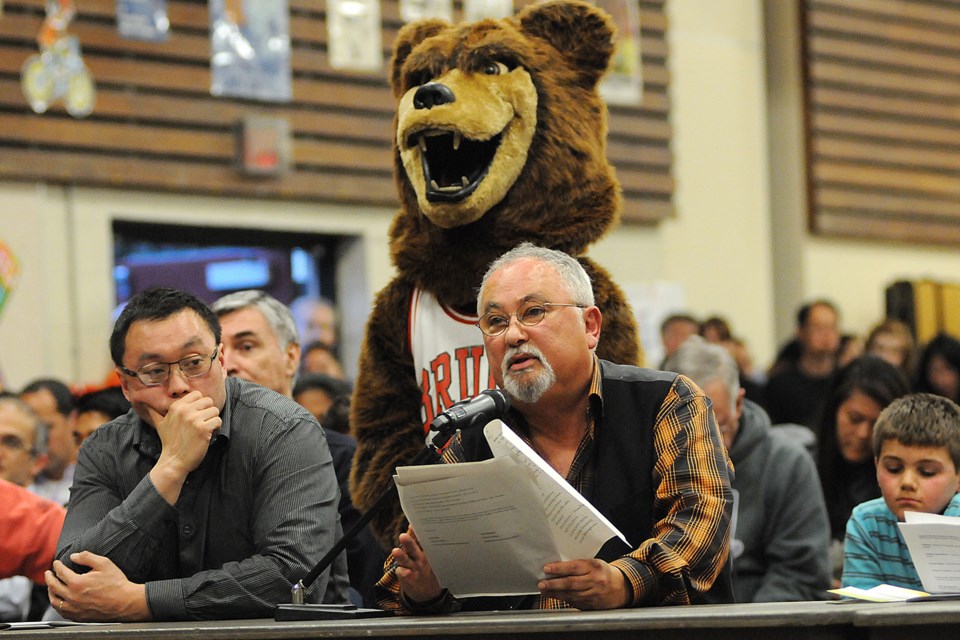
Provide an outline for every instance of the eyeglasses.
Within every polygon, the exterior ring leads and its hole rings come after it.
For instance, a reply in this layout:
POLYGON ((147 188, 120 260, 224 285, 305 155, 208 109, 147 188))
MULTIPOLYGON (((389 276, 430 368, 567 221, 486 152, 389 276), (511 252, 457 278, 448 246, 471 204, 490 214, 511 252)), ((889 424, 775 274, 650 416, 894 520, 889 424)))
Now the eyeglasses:
POLYGON ((540 323, 545 317, 549 307, 567 307, 586 308, 585 304, 571 303, 529 302, 520 306, 514 314, 508 314, 492 311, 484 314, 476 324, 484 334, 493 337, 503 334, 509 326, 511 316, 515 316, 520 324, 527 326, 534 326, 540 323))
POLYGON ((161 362, 146 364, 135 372, 122 366, 117 367, 126 375, 136 377, 146 386, 156 386, 162 384, 169 379, 171 365, 177 365, 183 375, 188 378, 198 377, 210 372, 213 360, 218 356, 219 346, 210 356, 202 355, 192 355, 173 362, 161 362))

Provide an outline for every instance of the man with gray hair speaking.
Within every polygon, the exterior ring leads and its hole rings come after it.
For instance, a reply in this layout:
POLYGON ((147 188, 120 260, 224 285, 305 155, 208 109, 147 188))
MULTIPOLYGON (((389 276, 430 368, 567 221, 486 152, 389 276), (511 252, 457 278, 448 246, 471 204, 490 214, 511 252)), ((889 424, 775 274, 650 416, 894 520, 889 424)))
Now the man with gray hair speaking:
MULTIPOLYGON (((663 604, 699 603, 720 575, 727 557, 731 497, 729 465, 706 396, 682 376, 599 360, 594 352, 600 336, 602 317, 595 303, 590 280, 580 263, 566 254, 525 243, 496 259, 484 276, 478 298, 478 325, 496 384, 512 396, 512 407, 503 420, 547 462, 624 534, 631 545, 612 550, 606 544, 598 557, 546 563, 536 596, 519 599, 456 599, 443 589, 412 528, 400 535, 388 572, 379 583, 383 608, 415 613, 445 612, 463 608, 550 608, 607 609, 663 604)), ((486 459, 492 455, 480 428, 461 432, 444 451, 445 463, 486 459)))

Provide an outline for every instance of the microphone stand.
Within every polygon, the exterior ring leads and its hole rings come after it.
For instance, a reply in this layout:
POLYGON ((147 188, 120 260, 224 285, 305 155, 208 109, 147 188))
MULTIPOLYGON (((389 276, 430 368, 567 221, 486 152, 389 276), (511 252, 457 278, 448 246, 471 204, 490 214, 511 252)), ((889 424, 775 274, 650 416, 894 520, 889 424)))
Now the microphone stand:
MULTIPOLYGON (((275 609, 274 620, 279 621, 302 620, 319 620, 391 616, 391 612, 378 609, 359 608, 351 604, 314 604, 306 603, 306 599, 312 590, 318 577, 332 564, 335 559, 372 519, 380 511, 397 495, 396 484, 391 482, 378 499, 328 551, 310 572, 291 587, 291 604, 279 604, 275 609)), ((426 438, 425 447, 413 459, 408 462, 408 466, 432 464, 440 460, 442 450, 459 430, 457 421, 447 421, 435 433, 432 426, 426 438)))

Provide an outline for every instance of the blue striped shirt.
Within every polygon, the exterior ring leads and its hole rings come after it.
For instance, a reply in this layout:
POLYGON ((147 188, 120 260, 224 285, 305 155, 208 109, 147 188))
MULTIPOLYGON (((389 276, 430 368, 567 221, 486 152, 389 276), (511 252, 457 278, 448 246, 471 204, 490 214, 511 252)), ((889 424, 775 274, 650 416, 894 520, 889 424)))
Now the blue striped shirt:
MULTIPOLYGON (((907 546, 900 533, 896 517, 887 506, 882 497, 859 504, 853 511, 847 524, 844 551, 844 563, 841 585, 867 589, 883 584, 919 590, 923 590, 923 585, 917 573, 907 546)), ((956 494, 947 505, 944 516, 960 516, 960 494, 956 494)))

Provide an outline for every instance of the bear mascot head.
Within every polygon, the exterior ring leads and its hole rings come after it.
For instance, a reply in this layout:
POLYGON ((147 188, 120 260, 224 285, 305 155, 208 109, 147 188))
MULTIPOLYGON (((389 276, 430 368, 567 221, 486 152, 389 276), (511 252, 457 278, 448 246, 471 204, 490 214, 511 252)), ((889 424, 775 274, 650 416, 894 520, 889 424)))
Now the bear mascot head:
MULTIPOLYGON (((454 25, 434 19, 408 24, 398 32, 390 69, 390 85, 398 101, 394 137, 395 173, 401 204, 391 229, 391 254, 398 274, 378 295, 366 328, 352 410, 352 429, 359 442, 350 480, 353 498, 359 509, 368 510, 391 484, 395 467, 411 460, 424 446, 425 429, 439 412, 494 385, 483 351, 482 334, 476 326, 476 295, 483 275, 492 260, 524 241, 576 255, 592 278, 597 305, 603 313, 603 333, 596 352, 602 359, 638 365, 641 356, 633 314, 623 295, 604 270, 582 254, 617 221, 621 200, 615 173, 606 158, 606 109, 596 89, 613 52, 613 27, 608 15, 589 4, 572 0, 529 5, 514 17, 454 25)), ((371 521, 384 545, 392 546, 403 522, 396 500, 371 521)))

